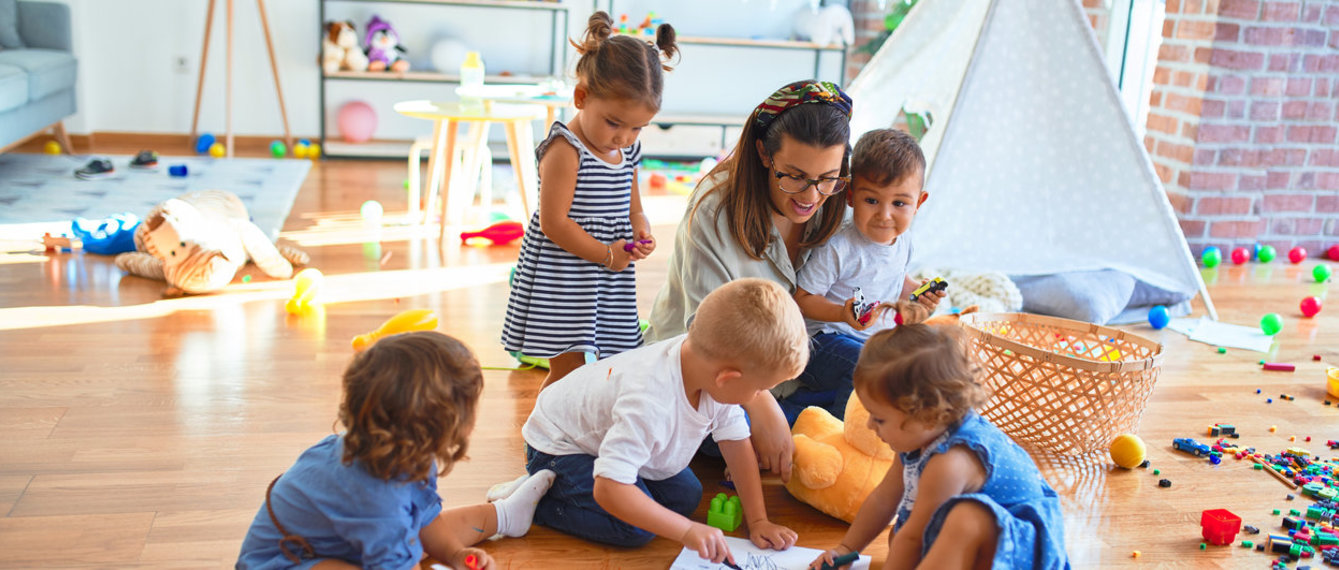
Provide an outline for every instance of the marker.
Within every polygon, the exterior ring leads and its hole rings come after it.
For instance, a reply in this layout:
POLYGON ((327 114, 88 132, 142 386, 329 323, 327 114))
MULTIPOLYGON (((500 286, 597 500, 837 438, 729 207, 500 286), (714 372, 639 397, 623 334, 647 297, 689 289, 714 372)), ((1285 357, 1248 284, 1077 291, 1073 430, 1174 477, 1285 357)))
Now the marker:
POLYGON ((1295 371, 1295 365, 1284 363, 1271 363, 1267 362, 1263 364, 1263 370, 1270 371, 1295 371))
POLYGON ((722 560, 722 564, 734 570, 741 570, 743 569, 736 564, 731 562, 727 559, 722 560))
POLYGON ((832 566, 826 563, 822 565, 821 570, 833 570, 847 564, 851 564, 859 558, 860 554, 857 550, 834 558, 832 566))
POLYGON ((475 554, 470 554, 466 556, 464 561, 469 570, 478 570, 478 560, 475 554))
POLYGON ((652 243, 652 240, 637 240, 639 241, 626 243, 623 247, 626 252, 630 252, 635 249, 638 244, 647 244, 652 243))

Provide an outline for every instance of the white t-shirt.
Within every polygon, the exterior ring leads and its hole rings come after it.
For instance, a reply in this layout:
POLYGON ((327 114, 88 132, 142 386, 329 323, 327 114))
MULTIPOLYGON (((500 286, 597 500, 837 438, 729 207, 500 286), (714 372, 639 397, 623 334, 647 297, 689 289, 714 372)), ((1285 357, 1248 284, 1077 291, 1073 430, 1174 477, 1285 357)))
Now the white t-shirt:
POLYGON ((709 432, 716 441, 743 440, 751 435, 741 406, 716 402, 703 390, 696 411, 689 403, 681 373, 680 350, 685 334, 584 365, 540 392, 533 411, 521 430, 526 443, 536 450, 555 456, 578 454, 595 455, 594 474, 625 484, 635 484, 638 476, 648 480, 664 480, 684 470, 709 432))
MULTIPOLYGON (((813 250, 807 262, 800 270, 797 281, 799 287, 812 294, 822 295, 831 302, 843 304, 854 295, 854 288, 860 287, 866 302, 896 302, 901 296, 912 249, 909 232, 903 233, 890 246, 869 241, 849 220, 824 244, 813 250)), ((894 311, 886 311, 883 316, 863 331, 857 331, 845 323, 835 323, 806 319, 806 328, 810 335, 824 332, 844 334, 863 340, 874 333, 894 326, 894 311)))

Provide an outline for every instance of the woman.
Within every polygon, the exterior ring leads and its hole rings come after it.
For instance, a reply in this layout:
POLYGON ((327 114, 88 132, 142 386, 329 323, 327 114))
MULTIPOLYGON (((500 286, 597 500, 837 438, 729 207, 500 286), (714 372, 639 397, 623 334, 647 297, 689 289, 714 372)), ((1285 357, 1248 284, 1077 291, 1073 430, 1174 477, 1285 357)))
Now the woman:
MULTIPOLYGON (((827 199, 842 192, 848 184, 851 99, 833 83, 802 80, 780 88, 753 111, 730 158, 719 164, 699 185, 691 199, 691 206, 677 232, 667 280, 654 303, 646 336, 649 343, 684 334, 701 300, 717 287, 736 278, 757 277, 772 280, 794 293, 797 269, 805 262, 808 249, 827 240, 837 229, 844 217, 844 203, 838 200, 828 204, 827 199)), ((765 394, 744 406, 749 415, 760 466, 775 472, 788 482, 793 445, 788 424, 775 398, 765 394)), ((793 379, 773 391, 780 397, 791 395, 798 387, 793 379)), ((810 366, 822 366, 811 359, 810 366)))

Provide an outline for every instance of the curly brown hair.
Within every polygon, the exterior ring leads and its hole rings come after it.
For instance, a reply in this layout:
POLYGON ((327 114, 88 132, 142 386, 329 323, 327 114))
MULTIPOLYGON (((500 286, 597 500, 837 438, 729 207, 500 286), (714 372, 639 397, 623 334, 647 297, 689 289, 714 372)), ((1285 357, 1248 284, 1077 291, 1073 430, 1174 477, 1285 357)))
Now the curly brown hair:
POLYGON ((854 386, 857 392, 898 409, 917 421, 930 425, 943 425, 957 423, 971 410, 984 403, 988 396, 987 389, 980 382, 980 368, 969 355, 959 327, 955 325, 921 324, 928 313, 921 305, 902 301, 896 307, 904 323, 892 329, 880 331, 869 338, 861 352, 853 374, 854 386))
POLYGON ((569 40, 581 56, 576 64, 575 75, 587 91, 594 97, 640 100, 656 111, 661 107, 663 84, 663 72, 673 69, 666 62, 673 60, 678 53, 675 29, 665 22, 657 26, 654 44, 632 36, 614 33, 614 22, 607 12, 597 11, 588 18, 588 25, 581 43, 569 40))
POLYGON ((410 482, 447 474, 457 462, 466 456, 469 435, 475 423, 476 408, 483 386, 481 369, 473 353, 458 340, 434 331, 419 331, 385 337, 355 357, 343 376, 344 399, 340 406, 339 420, 345 427, 343 462, 347 465, 359 460, 373 476, 386 480, 403 477, 410 482), (431 467, 435 461, 441 471, 434 474, 431 467))

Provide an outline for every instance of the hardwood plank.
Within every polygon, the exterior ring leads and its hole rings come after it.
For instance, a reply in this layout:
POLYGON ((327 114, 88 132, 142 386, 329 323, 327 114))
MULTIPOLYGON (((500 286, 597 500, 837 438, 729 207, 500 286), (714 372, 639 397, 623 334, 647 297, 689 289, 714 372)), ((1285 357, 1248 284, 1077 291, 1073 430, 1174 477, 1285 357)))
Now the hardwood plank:
POLYGON ((106 515, 79 514, 75 515, 22 517, 13 515, 0 519, 0 565, 15 566, 68 567, 73 566, 119 566, 137 561, 153 518, 152 512, 130 512, 106 515))

